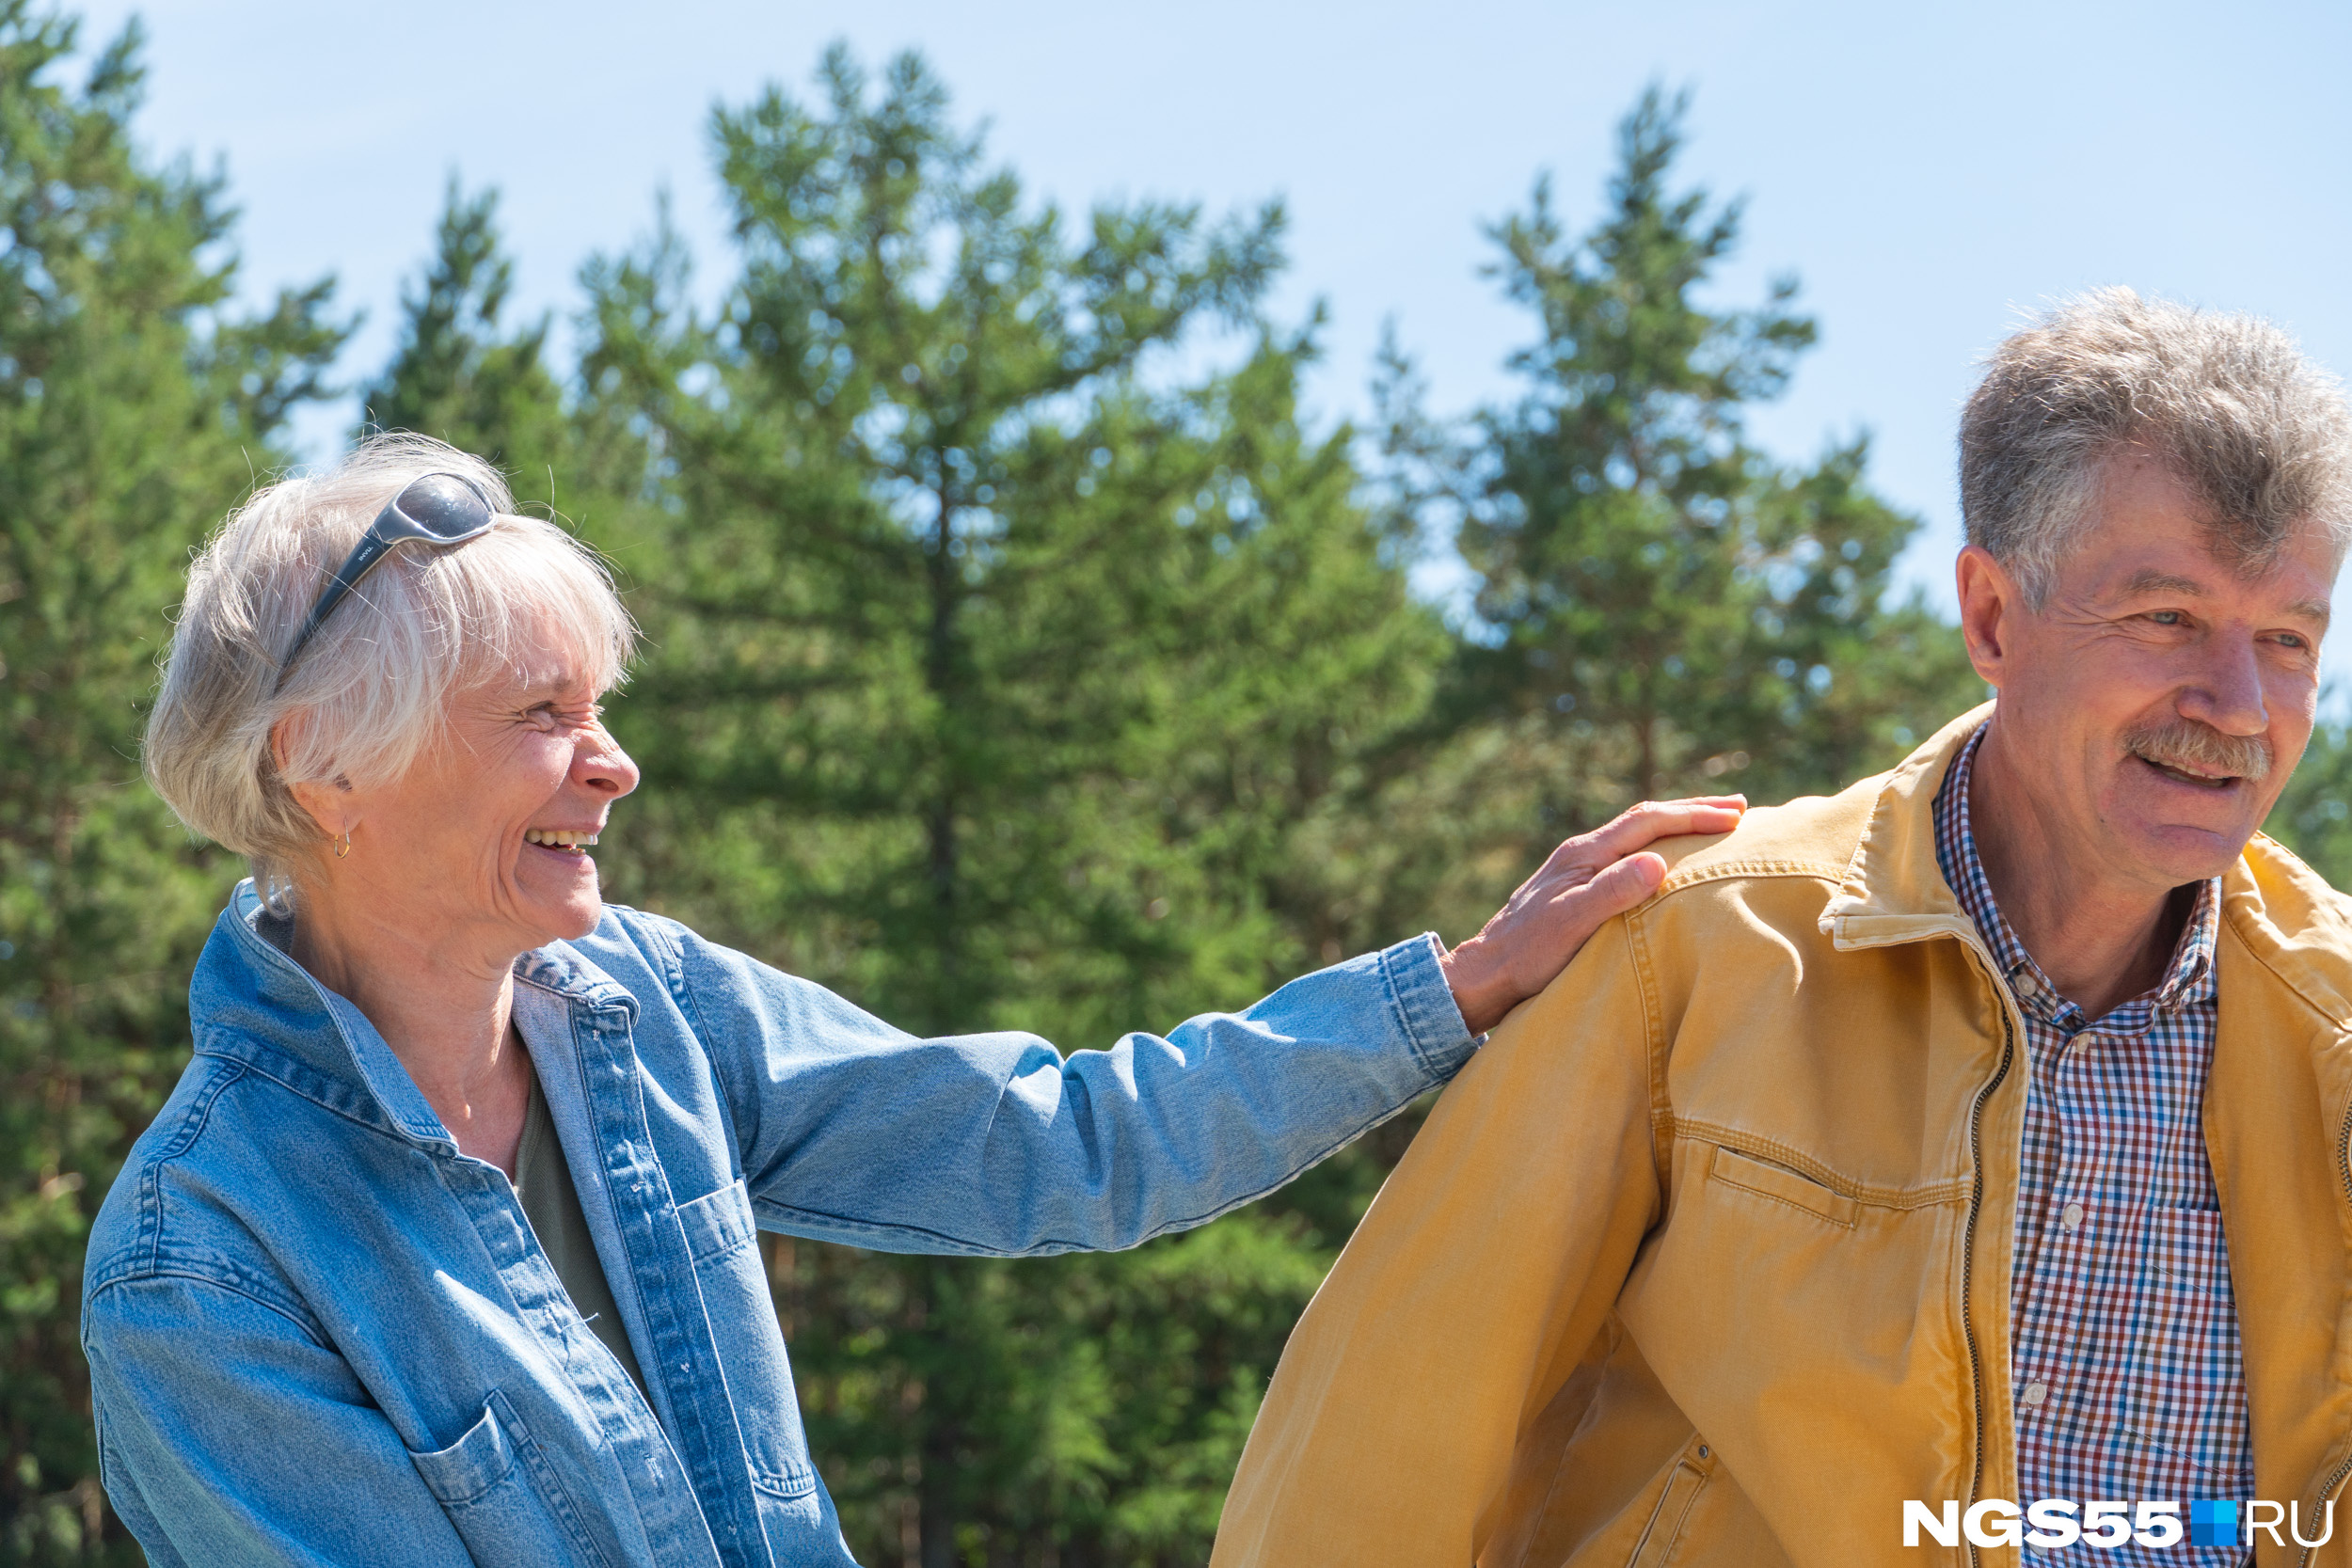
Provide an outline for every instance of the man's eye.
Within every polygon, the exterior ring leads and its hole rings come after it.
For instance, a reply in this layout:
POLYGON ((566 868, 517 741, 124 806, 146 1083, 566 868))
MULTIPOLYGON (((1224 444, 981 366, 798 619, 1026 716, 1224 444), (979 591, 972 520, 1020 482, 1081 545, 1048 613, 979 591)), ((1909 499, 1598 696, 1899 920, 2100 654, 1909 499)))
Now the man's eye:
POLYGON ((2170 626, 2185 624, 2182 612, 2174 610, 2160 610, 2151 612, 2148 618, 2156 624, 2170 626))
POLYGON ((2279 642, 2287 648, 2299 650, 2308 647, 2308 641, 2301 635, 2289 632, 2279 634, 2279 642))

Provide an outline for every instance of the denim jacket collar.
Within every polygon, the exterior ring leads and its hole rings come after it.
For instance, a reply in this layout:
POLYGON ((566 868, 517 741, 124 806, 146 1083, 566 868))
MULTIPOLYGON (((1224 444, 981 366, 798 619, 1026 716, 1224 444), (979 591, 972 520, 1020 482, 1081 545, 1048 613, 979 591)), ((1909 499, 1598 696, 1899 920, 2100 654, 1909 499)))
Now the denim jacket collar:
MULTIPOLYGON (((237 885, 199 958, 191 988, 192 1024, 207 1050, 251 1059, 273 1053, 295 1069, 294 1085, 331 1109, 438 1152, 454 1154, 457 1146, 401 1062, 370 1021, 351 1003, 321 984, 291 957, 292 920, 271 913, 249 879, 237 885)), ((575 1011, 620 1012, 624 1027, 634 1024, 638 1005, 626 990, 570 944, 560 941, 521 955, 514 964, 516 978, 560 995, 575 1011)))

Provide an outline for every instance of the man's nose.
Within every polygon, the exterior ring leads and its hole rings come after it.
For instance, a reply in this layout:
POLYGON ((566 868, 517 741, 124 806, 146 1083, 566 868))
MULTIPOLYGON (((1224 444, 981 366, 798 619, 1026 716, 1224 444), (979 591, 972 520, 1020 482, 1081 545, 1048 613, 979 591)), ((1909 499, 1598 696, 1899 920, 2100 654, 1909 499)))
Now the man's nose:
POLYGON ((2217 639, 2206 646, 2199 668, 2183 689, 2175 705, 2180 715, 2233 736, 2250 736, 2265 733, 2269 725, 2260 655, 2250 641, 2217 639))

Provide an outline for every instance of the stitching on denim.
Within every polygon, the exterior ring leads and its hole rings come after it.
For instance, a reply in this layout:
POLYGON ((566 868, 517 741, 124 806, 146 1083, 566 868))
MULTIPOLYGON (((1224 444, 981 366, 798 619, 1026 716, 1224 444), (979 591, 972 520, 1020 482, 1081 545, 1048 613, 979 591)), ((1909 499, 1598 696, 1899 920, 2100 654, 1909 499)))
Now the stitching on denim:
POLYGON ((96 1304, 110 1292, 135 1292, 138 1288, 175 1279, 205 1285, 246 1301, 286 1320, 315 1348, 332 1353, 333 1347, 315 1323, 309 1322, 284 1306, 259 1295, 234 1282, 191 1265, 177 1263, 135 1275, 119 1275, 102 1282, 89 1295, 84 1308, 86 1316, 96 1304))
POLYGON ((1411 1008, 1406 1006, 1399 975, 1406 960, 1396 957, 1397 949, 1418 942, 1436 965, 1435 939, 1429 932, 1384 949, 1377 955, 1386 1000, 1406 1041, 1414 1061, 1425 1080, 1423 1088, 1445 1081, 1449 1072, 1435 1060, 1435 1053, 1417 1028, 1411 1008))
POLYGON ((532 1476, 542 1502, 573 1541, 574 1545, 592 1555, 596 1562, 611 1568, 611 1560, 602 1544, 585 1528, 584 1511, 567 1483, 549 1460, 524 1421, 501 1389, 493 1389, 486 1402, 501 1412, 500 1422, 508 1433, 510 1445, 525 1470, 532 1476))
POLYGON ((141 1235, 135 1250, 146 1251, 149 1268, 153 1268, 160 1259, 163 1225, 163 1198, 161 1178, 164 1167, 184 1156, 201 1134, 221 1094, 246 1075, 242 1064, 207 1085, 190 1106, 174 1139, 150 1162, 141 1178, 141 1235))
MULTIPOLYGON (((202 1053, 237 1065, 243 1073, 274 1085, 317 1109, 369 1132, 407 1144, 415 1137, 389 1117, 380 1123, 320 1098, 264 1057, 214 1049, 202 1053)), ((318 1074, 318 1069, 295 1056, 251 1036, 238 1036, 275 1060, 289 1063, 305 1074, 318 1074)))
MULTIPOLYGON (((658 917, 640 916, 644 930, 659 944, 657 967, 675 1005, 678 1007, 702 1059, 707 1065, 716 1091, 714 1098, 726 1135, 731 1168, 739 1180, 745 1179, 742 1141, 735 1115, 734 1091, 721 1055, 710 1047, 710 1032, 687 974, 685 945, 678 933, 686 928, 658 917)), ((631 922, 623 921, 624 929, 636 929, 631 922)))
MULTIPOLYGON (((741 1175, 742 1141, 734 1121, 732 1101, 737 1091, 730 1080, 723 1053, 712 1049, 710 1030, 687 969, 685 944, 663 917, 640 914, 638 921, 622 921, 623 927, 634 936, 640 930, 659 941, 664 950, 654 964, 675 1002, 716 1083, 721 1112, 727 1124, 731 1160, 741 1175)), ((657 959, 656 954, 646 953, 649 960, 657 959)))
POLYGON ((1402 998, 1389 950, 1383 949, 1375 958, 1381 980, 1383 1003, 1394 1028, 1405 1037, 1417 1068, 1426 1075, 1432 1070, 1402 998))
MULTIPOLYGON (((925 1227, 862 1221, 779 1202, 755 1195, 755 1218, 762 1209, 784 1220, 803 1216, 836 1233, 882 1238, 916 1239, 938 1243, 941 1255, 985 1257, 1043 1257, 1077 1251, 1109 1250, 1091 1241, 1051 1238, 1014 1249, 984 1245, 925 1227)), ((1124 1250, 1163 1236, 1203 1226, 1274 1192, 1358 1138, 1408 1110, 1419 1092, 1359 1124, 1267 1184, 1198 1215, 1168 1220, 1115 1250, 1124 1250)), ((803 1236, 788 1223, 767 1227, 803 1236)))
POLYGON ((634 936, 642 932, 660 952, 646 954, 655 959, 674 1001, 691 1015, 698 1030, 703 1023, 699 1007, 694 1006, 685 970, 685 951, 683 943, 668 923, 652 916, 641 916, 637 922, 622 921, 623 927, 634 936))
POLYGON ((771 1468, 755 1460, 749 1469, 753 1487, 782 1500, 793 1500, 809 1495, 817 1489, 818 1476, 813 1466, 781 1456, 771 1468))

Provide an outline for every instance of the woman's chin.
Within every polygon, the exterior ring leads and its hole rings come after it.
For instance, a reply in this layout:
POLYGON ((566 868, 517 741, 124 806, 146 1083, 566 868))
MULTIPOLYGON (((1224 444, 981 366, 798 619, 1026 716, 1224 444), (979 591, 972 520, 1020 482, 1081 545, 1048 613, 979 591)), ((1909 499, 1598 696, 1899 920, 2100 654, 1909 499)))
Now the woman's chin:
POLYGON ((549 940, 574 940, 593 933, 602 916, 603 907, 599 881, 592 859, 579 854, 577 866, 555 867, 556 876, 548 876, 546 867, 530 867, 540 875, 519 878, 525 896, 523 903, 532 915, 531 924, 549 940))
POLYGON ((562 919, 551 924, 551 936, 564 940, 578 940, 593 933, 601 921, 603 910, 601 897, 592 893, 587 899, 571 901, 564 906, 562 919))

